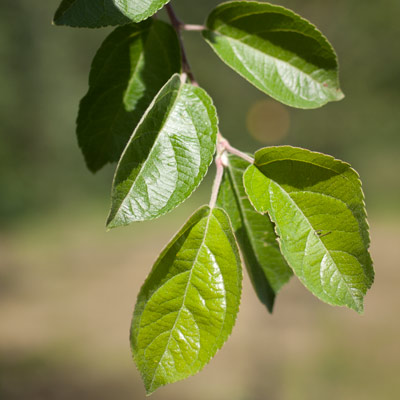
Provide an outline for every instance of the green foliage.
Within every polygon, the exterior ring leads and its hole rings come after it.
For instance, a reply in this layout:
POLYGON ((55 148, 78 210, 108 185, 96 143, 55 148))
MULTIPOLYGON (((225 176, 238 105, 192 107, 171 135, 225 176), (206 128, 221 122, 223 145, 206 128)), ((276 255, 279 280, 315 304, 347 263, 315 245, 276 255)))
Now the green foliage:
POLYGON ((284 8, 266 3, 241 1, 225 3, 217 7, 210 15, 207 21, 208 30, 204 32, 204 36, 209 44, 223 61, 259 89, 282 103, 295 107, 304 108, 314 108, 322 106, 328 102, 342 99, 343 95, 339 88, 337 59, 333 49, 327 40, 314 26, 291 11, 284 8))
POLYGON ((133 355, 149 393, 162 386, 191 376, 203 368, 227 339, 233 328, 240 303, 242 270, 237 241, 254 289, 261 302, 272 312, 276 295, 294 273, 311 292, 329 304, 349 307, 359 312, 363 311, 363 299, 375 276, 368 250, 370 242, 363 195, 358 174, 347 164, 326 155, 288 146, 266 148, 255 152, 255 159, 231 146, 218 131, 218 118, 212 100, 194 79, 180 35, 183 29, 202 31, 205 39, 224 62, 262 91, 284 104, 300 108, 315 108, 343 97, 338 80, 338 65, 335 52, 325 37, 311 24, 290 10, 266 3, 242 1, 220 4, 209 16, 205 26, 186 25, 177 18, 171 5, 166 5, 171 25, 152 19, 141 22, 169 2, 165 0, 107 0, 101 3, 88 0, 64 0, 56 13, 55 24, 92 27, 123 25, 112 32, 102 45, 93 62, 87 95, 82 100, 77 123, 78 140, 90 171, 95 172, 107 163, 119 160, 112 185, 112 203, 106 227, 113 228, 160 217, 186 200, 202 181, 216 152, 215 160, 217 171, 209 206, 204 206, 194 214, 160 255, 139 294, 132 323, 131 340, 133 355))
POLYGON ((59 25, 66 25, 72 27, 77 27, 98 28, 108 26, 122 25, 132 22, 139 22, 146 19, 157 12, 160 8, 166 4, 170 0, 101 0, 63 0, 54 17, 54 24, 59 25))
POLYGON ((217 202, 218 206, 226 210, 229 216, 243 255, 252 284, 261 302, 272 312, 275 296, 292 275, 292 271, 288 266, 280 251, 273 224, 267 215, 262 215, 255 211, 246 195, 243 183, 243 175, 250 163, 236 156, 230 155, 228 159, 228 164, 224 171, 224 177, 221 185, 217 202))
POLYGON ((111 228, 128 224, 132 222, 156 218, 170 211, 186 199, 200 183, 207 171, 215 151, 215 145, 218 128, 216 112, 211 100, 204 90, 191 84, 185 83, 184 77, 175 74, 158 93, 137 127, 123 153, 115 174, 112 192, 112 205, 107 225, 111 228))
POLYGON ((240 302, 242 274, 239 254, 228 216, 223 210, 216 208, 212 210, 205 205, 194 214, 160 255, 139 294, 132 324, 131 340, 134 357, 145 382, 147 392, 151 393, 159 387, 185 378, 194 374, 204 367, 228 338, 235 322, 240 302))
POLYGON ((81 101, 77 124, 77 132, 79 144, 85 157, 88 168, 94 172, 98 170, 107 163, 118 161, 134 129, 156 94, 174 73, 180 72, 181 68, 179 43, 175 30, 168 24, 155 20, 150 20, 137 24, 131 24, 118 28, 107 37, 94 58, 89 79, 89 91, 81 101))
POLYGON ((301 281, 309 290, 325 302, 335 305, 345 305, 359 312, 363 311, 363 298, 373 281, 372 263, 368 251, 369 240, 361 185, 357 173, 347 164, 325 155, 287 146, 262 149, 255 154, 255 165, 249 167, 244 176, 246 191, 256 210, 262 213, 268 212, 276 227, 282 253, 301 281))

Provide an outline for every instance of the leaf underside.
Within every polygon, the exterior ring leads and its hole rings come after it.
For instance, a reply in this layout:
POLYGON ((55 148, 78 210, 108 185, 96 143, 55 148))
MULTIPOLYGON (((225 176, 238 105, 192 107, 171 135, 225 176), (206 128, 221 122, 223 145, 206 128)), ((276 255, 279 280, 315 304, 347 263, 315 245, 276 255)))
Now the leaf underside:
POLYGON ((288 146, 265 148, 255 153, 255 164, 247 169, 244 180, 247 194, 257 211, 269 214, 276 227, 282 253, 289 264, 304 285, 321 300, 333 305, 346 306, 359 312, 363 311, 363 298, 373 281, 374 275, 371 258, 368 251, 369 243, 369 236, 364 203, 364 198, 358 174, 347 164, 326 155, 288 146))
POLYGON ((198 372, 206 365, 228 338, 235 322, 240 302, 242 274, 239 254, 228 217, 223 210, 204 206, 194 214, 160 255, 139 294, 132 323, 131 342, 134 358, 145 383, 147 394, 151 393, 161 386, 181 380, 198 372))
POLYGON ((141 221, 156 218, 170 211, 185 200, 197 187, 205 175, 211 162, 215 151, 218 123, 215 109, 210 98, 203 89, 182 81, 182 77, 176 74, 166 84, 157 95, 142 118, 124 151, 117 167, 113 183, 111 209, 107 224, 109 228, 126 225, 134 221, 141 221))
POLYGON ((160 9, 170 0, 100 0, 63 0, 56 12, 54 18, 54 25, 66 25, 72 27, 98 28, 108 26, 122 25, 133 22, 139 22, 144 20, 156 13, 160 9))
POLYGON ((92 172, 96 172, 108 163, 118 161, 134 129, 156 94, 174 73, 180 72, 181 67, 179 42, 175 31, 170 25, 160 21, 151 19, 139 24, 131 24, 115 29, 105 40, 94 58, 89 79, 89 91, 81 101, 77 124, 77 131, 78 141, 84 155, 87 166, 92 172))
POLYGON ((216 7, 209 17, 206 24, 208 30, 203 32, 204 37, 219 57, 229 66, 259 89, 279 101, 290 106, 301 108, 315 108, 320 107, 330 101, 336 101, 342 99, 343 95, 339 87, 337 57, 332 47, 324 36, 310 23, 288 9, 266 3, 242 1, 235 1, 222 4, 216 7))
POLYGON ((250 163, 233 155, 228 156, 229 163, 225 170, 217 201, 217 205, 228 213, 245 261, 249 276, 257 295, 262 303, 272 312, 276 295, 285 283, 287 283, 292 275, 292 271, 281 254, 273 224, 267 215, 262 215, 255 210, 247 197, 243 184, 243 175, 250 163))

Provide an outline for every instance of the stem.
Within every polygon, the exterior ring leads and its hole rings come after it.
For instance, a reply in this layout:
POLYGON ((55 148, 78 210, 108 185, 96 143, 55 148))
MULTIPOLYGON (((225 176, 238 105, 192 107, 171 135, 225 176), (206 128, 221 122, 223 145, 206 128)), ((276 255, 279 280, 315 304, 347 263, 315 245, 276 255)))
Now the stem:
POLYGON ((174 28, 179 30, 183 23, 177 16, 174 11, 172 6, 169 2, 166 6, 166 10, 168 14, 170 21, 174 28))
POLYGON ((181 25, 180 29, 186 31, 202 31, 206 29, 207 28, 203 25, 189 24, 184 24, 182 25, 181 25))
POLYGON ((220 147, 224 150, 239 157, 252 164, 254 163, 254 158, 243 152, 231 146, 227 139, 224 138, 220 132, 218 135, 218 142, 220 147))
POLYGON ((177 34, 179 40, 181 52, 182 68, 184 73, 185 72, 193 85, 198 86, 198 84, 193 75, 186 53, 184 46, 183 39, 181 34, 181 30, 186 26, 192 27, 195 25, 185 25, 177 16, 171 4, 169 2, 166 6, 166 10, 171 23, 177 34))
POLYGON ((217 199, 220 186, 222 181, 224 169, 224 166, 221 158, 221 154, 217 154, 215 161, 216 167, 216 175, 213 186, 212 191, 209 207, 212 209, 215 207, 217 199))

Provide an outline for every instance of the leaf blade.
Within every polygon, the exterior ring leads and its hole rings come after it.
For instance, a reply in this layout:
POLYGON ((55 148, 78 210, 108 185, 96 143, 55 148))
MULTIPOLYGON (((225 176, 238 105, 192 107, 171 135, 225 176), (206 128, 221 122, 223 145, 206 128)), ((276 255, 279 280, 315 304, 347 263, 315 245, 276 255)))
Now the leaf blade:
POLYGON ((255 166, 249 167, 245 174, 245 187, 250 199, 257 210, 263 213, 268 212, 271 218, 275 222, 282 252, 291 267, 302 282, 310 291, 322 300, 330 304, 350 307, 360 313, 363 309, 363 298, 373 282, 374 275, 371 258, 368 251, 369 243, 368 229, 361 186, 357 173, 347 164, 326 155, 286 146, 275 148, 267 148, 256 153, 255 166))
POLYGON ((292 271, 287 264, 280 251, 274 226, 269 217, 256 212, 247 197, 243 183, 243 174, 250 164, 244 160, 232 155, 228 155, 228 165, 225 169, 224 175, 217 201, 217 205, 228 213, 232 223, 252 284, 257 295, 261 302, 272 312, 276 295, 289 280, 292 275, 292 271))
POLYGON ((141 1, 133 0, 114 0, 116 4, 123 14, 130 18, 135 22, 139 22, 144 20, 153 15, 171 0, 139 0, 141 1))
POLYGON ((147 394, 151 393, 159 387, 185 378, 196 373, 204 367, 228 338, 235 321, 240 301, 241 285, 241 270, 240 259, 228 216, 222 209, 211 209, 205 205, 194 214, 160 255, 139 294, 132 323, 131 340, 133 355, 145 383, 147 394))
POLYGON ((282 7, 260 2, 234 1, 218 5, 210 15, 206 23, 208 30, 203 32, 203 36, 219 57, 228 65, 260 90, 286 105, 301 108, 313 108, 320 107, 330 101, 336 101, 342 99, 343 95, 339 87, 337 57, 332 47, 324 36, 311 24, 293 12, 282 7))
POLYGON ((185 200, 197 188, 207 171, 215 151, 218 126, 217 115, 211 99, 204 90, 182 81, 182 77, 175 74, 158 93, 137 127, 124 151, 117 167, 113 183, 111 211, 107 223, 109 228, 126 225, 132 222, 154 219, 170 211, 185 200))
POLYGON ((81 101, 77 122, 77 133, 79 145, 84 155, 87 166, 92 172, 96 172, 108 163, 118 161, 134 129, 156 94, 174 73, 180 72, 181 68, 179 42, 175 31, 170 25, 160 21, 151 20, 136 24, 131 24, 117 28, 107 37, 94 57, 89 78, 89 90, 81 101))
POLYGON ((56 11, 53 21, 54 25, 64 25, 72 27, 99 28, 109 26, 124 25, 133 22, 141 22, 154 14, 170 0, 143 0, 139 1, 131 0, 104 0, 100 2, 97 0, 63 0, 56 11))

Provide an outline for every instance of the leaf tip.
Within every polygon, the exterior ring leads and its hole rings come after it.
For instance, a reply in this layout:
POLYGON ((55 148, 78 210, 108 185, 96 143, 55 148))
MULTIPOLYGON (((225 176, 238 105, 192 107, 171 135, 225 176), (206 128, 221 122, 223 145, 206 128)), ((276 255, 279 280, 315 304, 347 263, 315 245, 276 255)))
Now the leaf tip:
POLYGON ((156 389, 155 387, 155 389, 151 387, 145 386, 146 396, 147 397, 151 396, 154 392, 156 389))
POLYGON ((355 308, 354 309, 359 315, 363 315, 364 313, 364 307, 363 303, 361 303, 355 308))
POLYGON ((360 315, 363 315, 364 313, 364 308, 363 299, 359 300, 361 301, 354 302, 354 303, 350 305, 350 304, 347 305, 348 307, 356 312, 360 315))
POLYGON ((154 377, 151 379, 146 379, 146 377, 142 376, 143 377, 146 394, 146 398, 150 396, 160 388, 169 384, 174 383, 174 381, 163 381, 161 382, 154 379, 154 377))
POLYGON ((274 311, 274 300, 273 302, 269 304, 265 304, 266 307, 269 314, 272 315, 273 315, 274 311))
POLYGON ((340 101, 344 99, 345 98, 345 94, 343 93, 341 89, 338 88, 335 93, 335 99, 336 101, 340 101))
POLYGON ((102 166, 91 164, 93 163, 86 162, 87 167, 89 171, 93 174, 95 174, 101 169, 103 165, 102 166))
POLYGON ((111 214, 110 214, 107 219, 106 224, 106 231, 108 232, 114 228, 115 228, 120 225, 117 224, 119 223, 115 223, 115 217, 111 214))
POLYGON ((52 19, 51 24, 54 26, 59 26, 63 24, 59 23, 59 22, 57 18, 53 18, 53 21, 52 19))

